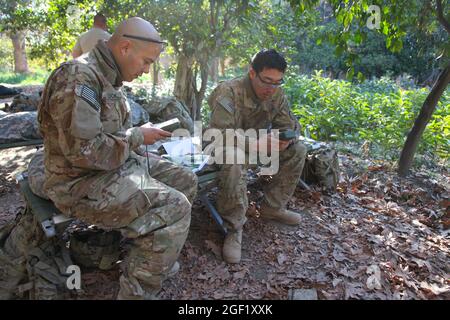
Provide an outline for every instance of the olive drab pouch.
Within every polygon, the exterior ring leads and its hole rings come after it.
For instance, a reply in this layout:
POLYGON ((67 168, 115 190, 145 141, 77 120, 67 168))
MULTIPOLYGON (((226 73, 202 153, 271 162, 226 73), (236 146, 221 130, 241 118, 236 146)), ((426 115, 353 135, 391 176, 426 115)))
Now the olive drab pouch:
POLYGON ((69 252, 64 243, 52 238, 41 245, 32 249, 27 256, 27 262, 26 266, 28 274, 28 282, 19 287, 19 292, 24 292, 29 291, 29 300, 59 300, 69 298, 70 292, 67 287, 67 282, 69 275, 67 272, 69 266, 73 265, 69 252))
POLYGON ((8 254, 4 249, 4 244, 11 232, 14 227, 15 221, 10 221, 2 226, 0 229, 0 300, 6 300, 13 299, 15 296, 18 284, 26 277, 26 272, 23 261, 23 257, 16 258, 8 254))
POLYGON ((339 180, 339 163, 337 153, 333 148, 327 146, 312 150, 308 150, 302 175, 302 179, 307 183, 317 184, 329 191, 335 191, 339 180))
POLYGON ((4 226, 0 230, 0 299, 34 299, 38 300, 45 299, 62 299, 68 296, 69 292, 66 287, 66 282, 69 275, 66 273, 68 266, 73 264, 70 258, 70 255, 64 243, 54 237, 50 239, 46 238, 39 223, 30 210, 26 208, 23 213, 20 213, 13 222, 4 226))

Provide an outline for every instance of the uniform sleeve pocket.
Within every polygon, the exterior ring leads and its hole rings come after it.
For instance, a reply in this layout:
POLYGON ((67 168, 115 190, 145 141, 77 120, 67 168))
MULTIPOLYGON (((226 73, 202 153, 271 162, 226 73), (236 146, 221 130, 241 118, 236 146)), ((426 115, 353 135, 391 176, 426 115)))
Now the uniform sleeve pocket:
POLYGON ((101 131, 102 124, 101 123, 99 113, 93 108, 89 104, 89 103, 82 99, 76 99, 74 108, 72 112, 72 118, 70 130, 72 135, 77 138, 88 140, 92 139, 98 135, 101 131))

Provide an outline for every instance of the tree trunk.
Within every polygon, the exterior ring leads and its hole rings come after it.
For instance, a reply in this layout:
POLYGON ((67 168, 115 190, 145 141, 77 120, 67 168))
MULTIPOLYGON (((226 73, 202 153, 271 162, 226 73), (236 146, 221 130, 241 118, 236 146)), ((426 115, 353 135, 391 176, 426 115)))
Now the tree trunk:
POLYGON ((411 130, 408 135, 400 156, 398 168, 398 174, 401 176, 405 176, 408 174, 412 164, 415 152, 419 143, 421 137, 429 121, 430 120, 438 102, 443 93, 446 89, 450 80, 450 65, 449 64, 440 74, 438 78, 424 102, 420 112, 411 130))
POLYGON ((220 59, 220 66, 221 76, 224 77, 225 77, 225 57, 224 57, 220 59))
POLYGON ((157 59, 153 64, 153 86, 157 86, 159 83, 159 74, 160 66, 159 59, 157 59))
POLYGON ((189 56, 179 55, 178 60, 176 73, 174 93, 175 97, 185 103, 185 104, 191 111, 191 115, 194 120, 196 109, 195 111, 196 104, 196 97, 194 91, 194 82, 193 70, 194 56, 189 56))
POLYGON ((27 73, 29 72, 26 53, 25 46, 25 39, 24 32, 18 32, 12 33, 10 37, 12 41, 14 49, 14 72, 19 73, 27 73))
POLYGON ((216 57, 212 59, 209 73, 210 79, 214 82, 218 82, 218 77, 219 63, 220 59, 217 57, 216 57))
POLYGON ((174 94, 176 98, 184 102, 191 112, 191 116, 193 120, 201 120, 201 107, 205 94, 208 77, 208 67, 207 58, 199 62, 200 69, 201 85, 200 89, 197 90, 196 74, 194 72, 194 57, 192 56, 188 57, 183 55, 179 55, 176 74, 174 94))
POLYGON ((201 121, 201 111, 202 103, 204 99, 207 86, 208 76, 209 67, 208 64, 208 58, 204 58, 206 59, 200 62, 200 69, 201 85, 200 90, 195 90, 196 98, 196 113, 194 118, 192 119, 201 121))
POLYGON ((153 81, 152 86, 152 90, 151 94, 152 98, 155 98, 156 94, 156 88, 159 82, 159 74, 160 66, 159 59, 157 59, 153 64, 153 77, 152 75, 153 81))

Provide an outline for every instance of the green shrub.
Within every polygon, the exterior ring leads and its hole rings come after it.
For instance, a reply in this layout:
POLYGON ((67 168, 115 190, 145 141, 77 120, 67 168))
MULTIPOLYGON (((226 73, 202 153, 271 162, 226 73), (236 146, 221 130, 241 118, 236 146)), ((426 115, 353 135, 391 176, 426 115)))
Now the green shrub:
MULTIPOLYGON (((429 91, 424 88, 401 88, 393 81, 386 78, 368 81, 361 84, 355 84, 342 80, 333 80, 322 77, 320 71, 312 76, 286 76, 285 90, 291 101, 293 112, 297 115, 306 135, 310 135, 314 139, 330 141, 337 140, 345 142, 357 142, 362 143, 367 141, 371 144, 372 156, 393 160, 398 158, 400 151, 429 91)), ((431 120, 424 133, 418 149, 419 154, 437 155, 443 159, 448 160, 450 152, 450 90, 447 90, 441 98, 431 120)))

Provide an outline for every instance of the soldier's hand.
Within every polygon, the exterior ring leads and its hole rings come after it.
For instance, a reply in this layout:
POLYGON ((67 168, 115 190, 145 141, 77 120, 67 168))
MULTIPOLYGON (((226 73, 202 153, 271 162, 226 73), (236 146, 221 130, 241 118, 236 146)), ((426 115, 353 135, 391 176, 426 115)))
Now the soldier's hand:
POLYGON ((152 122, 148 122, 144 124, 140 127, 143 128, 150 128, 154 127, 152 122))
POLYGON ((157 141, 172 136, 171 132, 166 131, 158 128, 153 127, 151 123, 143 124, 140 128, 142 133, 143 133, 144 139, 144 143, 145 145, 149 145, 153 144, 157 141))

